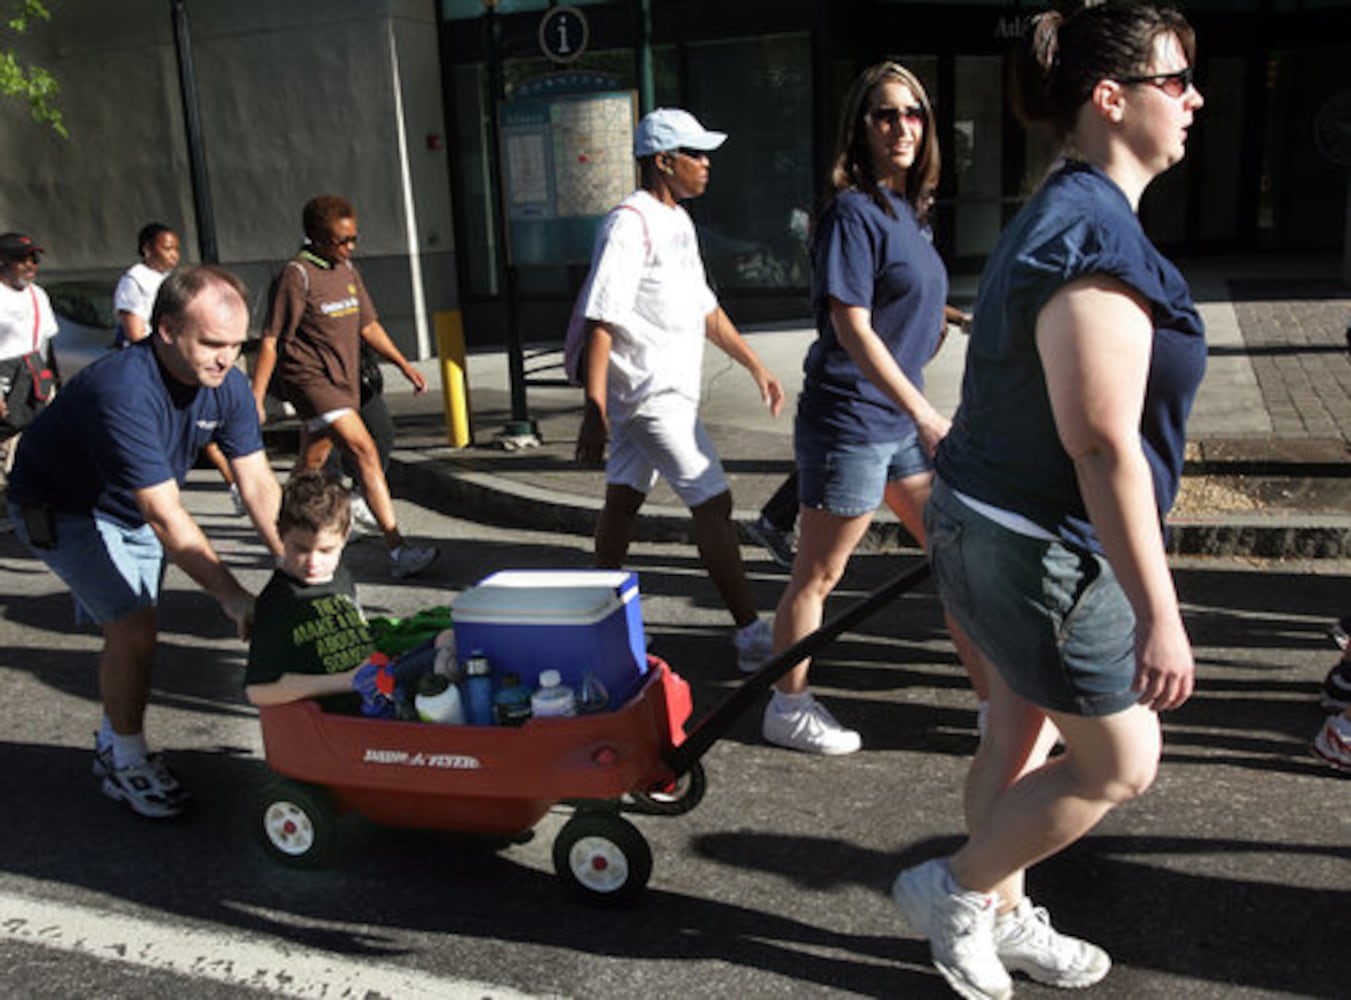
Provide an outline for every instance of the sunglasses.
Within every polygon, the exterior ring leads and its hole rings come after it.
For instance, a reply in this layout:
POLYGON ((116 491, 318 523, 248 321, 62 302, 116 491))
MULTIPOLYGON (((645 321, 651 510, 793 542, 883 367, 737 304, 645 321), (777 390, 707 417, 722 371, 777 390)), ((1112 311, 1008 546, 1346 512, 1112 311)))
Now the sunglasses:
POLYGON ((897 127, 902 118, 922 125, 925 121, 925 111, 922 105, 915 104, 903 108, 887 107, 875 108, 867 112, 867 117, 874 125, 879 127, 885 125, 892 128, 897 127))
POLYGON ((680 147, 675 151, 680 155, 696 160, 708 160, 709 156, 708 152, 687 147, 680 147))
POLYGON ((1158 88, 1170 97, 1177 99, 1182 97, 1193 85, 1194 75, 1191 66, 1172 73, 1129 77, 1120 78, 1118 82, 1127 85, 1149 84, 1158 88))
POLYGON ((337 247, 341 246, 354 247, 358 241, 358 236, 355 234, 349 236, 336 238, 331 238, 326 241, 328 245, 337 247))

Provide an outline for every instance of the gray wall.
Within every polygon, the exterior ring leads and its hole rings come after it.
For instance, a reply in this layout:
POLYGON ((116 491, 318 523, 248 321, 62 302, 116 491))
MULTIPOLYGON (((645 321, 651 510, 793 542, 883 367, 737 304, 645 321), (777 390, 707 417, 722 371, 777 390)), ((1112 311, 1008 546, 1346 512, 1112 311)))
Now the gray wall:
MULTIPOLYGON (((237 269, 254 290, 256 320, 270 275, 299 245, 301 205, 316 193, 343 193, 357 208, 361 240, 357 255, 386 326, 410 358, 435 355, 431 313, 458 307, 435 0, 191 0, 187 5, 220 262, 237 269), (440 137, 440 148, 429 149, 428 136, 440 137)), ((28 118, 26 106, 12 100, 0 102, 0 161, 10 166, 0 192, 0 228, 30 231, 48 246, 43 278, 114 277, 135 260, 135 231, 147 221, 160 220, 181 231, 187 261, 199 255, 169 0, 55 0, 51 19, 20 39, 20 55, 51 69, 61 84, 60 106, 71 134, 67 141, 28 118)))

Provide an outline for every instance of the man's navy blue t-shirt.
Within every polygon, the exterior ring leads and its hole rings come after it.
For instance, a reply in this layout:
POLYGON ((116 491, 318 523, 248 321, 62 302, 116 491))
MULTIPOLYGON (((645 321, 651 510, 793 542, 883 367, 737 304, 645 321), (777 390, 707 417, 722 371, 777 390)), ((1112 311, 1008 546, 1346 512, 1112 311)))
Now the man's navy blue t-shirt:
POLYGON ((263 449, 255 402, 243 372, 232 369, 219 389, 184 385, 162 369, 149 338, 98 360, 69 381, 23 435, 9 485, 9 498, 23 504, 41 504, 69 513, 99 511, 127 528, 145 524, 133 492, 174 479, 181 487, 205 443, 216 441, 228 459, 248 455, 263 449))
POLYGON ((1100 544, 1088 517, 1072 462, 1059 441, 1035 339, 1036 320, 1043 307, 1064 286, 1087 275, 1108 274, 1137 292, 1147 302, 1155 330, 1140 423, 1140 441, 1152 475, 1160 522, 1175 501, 1183 464, 1186 420, 1206 367, 1204 328, 1181 273, 1150 243, 1123 192, 1103 171, 1085 163, 1071 162, 1053 175, 1005 229, 987 265, 975 307, 959 409, 936 457, 937 474, 951 487, 978 500, 1021 515, 1069 543, 1100 552, 1100 544))
POLYGON ((896 217, 888 216, 867 194, 851 189, 840 192, 819 220, 813 246, 812 300, 818 336, 806 355, 798 418, 826 430, 836 441, 873 443, 898 440, 916 432, 913 421, 858 368, 839 341, 830 318, 830 299, 871 310, 871 324, 910 381, 922 392, 923 369, 935 353, 943 327, 943 307, 947 299, 948 279, 943 262, 917 222, 912 206, 901 195, 886 190, 896 217))

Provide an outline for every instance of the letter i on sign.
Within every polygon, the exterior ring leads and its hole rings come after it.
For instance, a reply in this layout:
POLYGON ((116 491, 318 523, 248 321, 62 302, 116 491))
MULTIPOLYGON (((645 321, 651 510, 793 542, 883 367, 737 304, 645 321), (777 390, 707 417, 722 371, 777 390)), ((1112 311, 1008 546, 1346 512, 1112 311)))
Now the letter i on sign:
POLYGON ((546 11, 540 21, 538 39, 542 52, 553 62, 570 62, 582 55, 586 48, 589 32, 589 26, 583 13, 575 7, 560 5, 546 11))

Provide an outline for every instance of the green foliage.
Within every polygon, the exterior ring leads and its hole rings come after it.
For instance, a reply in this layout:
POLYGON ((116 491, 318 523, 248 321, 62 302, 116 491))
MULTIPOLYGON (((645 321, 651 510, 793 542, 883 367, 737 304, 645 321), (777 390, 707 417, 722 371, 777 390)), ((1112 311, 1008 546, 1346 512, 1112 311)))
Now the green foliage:
MULTIPOLYGON (((45 68, 36 65, 22 66, 12 49, 0 43, 0 96, 18 98, 27 101, 34 119, 48 124, 63 138, 68 136, 60 110, 54 104, 60 85, 45 68)), ((0 33, 0 40, 6 34, 23 34, 35 20, 50 20, 50 13, 42 0, 13 0, 10 15, 0 33)))

